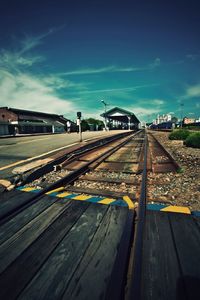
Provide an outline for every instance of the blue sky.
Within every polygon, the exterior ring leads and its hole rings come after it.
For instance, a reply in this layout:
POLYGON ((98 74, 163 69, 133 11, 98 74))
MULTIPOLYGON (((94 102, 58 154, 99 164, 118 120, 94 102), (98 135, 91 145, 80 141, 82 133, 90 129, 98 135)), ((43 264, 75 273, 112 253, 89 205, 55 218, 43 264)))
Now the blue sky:
POLYGON ((48 1, 0 0, 0 106, 8 106, 62 114, 74 120, 77 111, 82 111, 85 118, 90 117, 98 117, 103 110, 102 99, 109 104, 108 109, 117 106, 134 112, 140 120, 151 121, 157 114, 172 113, 180 118, 180 103, 184 103, 183 114, 189 117, 200 117, 200 111, 200 5, 198 0, 172 1, 151 0, 135 1, 104 0, 48 1))

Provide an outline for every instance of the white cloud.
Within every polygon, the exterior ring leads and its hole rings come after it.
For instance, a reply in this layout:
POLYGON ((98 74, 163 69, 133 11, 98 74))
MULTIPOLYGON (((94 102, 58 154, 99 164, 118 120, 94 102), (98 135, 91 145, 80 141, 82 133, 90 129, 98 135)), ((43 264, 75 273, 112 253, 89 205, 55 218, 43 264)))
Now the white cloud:
MULTIPOLYGON (((159 99, 140 99, 140 103, 144 104, 147 105, 145 104, 150 104, 152 107, 152 105, 157 106, 161 106, 165 104, 165 100, 159 99)), ((156 87, 156 84, 155 85, 156 87)))
POLYGON ((101 110, 95 110, 95 112, 93 113, 88 112, 88 110, 84 109, 82 109, 82 114, 84 120, 84 118, 86 119, 91 118, 100 119, 98 120, 102 120, 104 119, 100 116, 104 111, 103 107, 101 110))
POLYGON ((152 64, 150 64, 150 68, 155 68, 160 66, 161 62, 160 58, 156 58, 152 64))
POLYGON ((121 92, 125 92, 134 91, 141 88, 144 88, 157 85, 158 84, 151 84, 147 85, 142 85, 130 87, 121 88, 107 89, 92 90, 82 91, 82 94, 86 94, 101 93, 106 93, 121 92))
POLYGON ((192 86, 188 88, 187 87, 186 94, 184 97, 185 98, 187 98, 200 97, 200 84, 198 84, 193 86, 192 86))
POLYGON ((89 75, 103 73, 123 72, 133 72, 137 71, 150 70, 156 68, 160 66, 160 58, 156 58, 153 63, 150 64, 145 66, 139 67, 131 67, 133 66, 127 67, 119 67, 114 65, 108 66, 101 68, 84 68, 70 71, 61 73, 59 75, 63 76, 76 75, 89 75))
POLYGON ((154 105, 158 105, 159 106, 164 104, 166 102, 164 100, 158 99, 157 99, 150 100, 151 104, 154 105))
POLYGON ((127 108, 126 109, 133 112, 136 116, 141 117, 143 118, 148 116, 150 115, 154 115, 160 112, 162 110, 158 108, 154 109, 156 108, 151 108, 139 107, 132 106, 127 108))
POLYGON ((19 55, 21 55, 31 50, 41 44, 43 40, 44 39, 50 35, 53 34, 58 31, 62 29, 65 26, 61 26, 59 27, 53 27, 51 28, 46 32, 40 35, 36 36, 27 36, 21 41, 21 45, 19 53, 19 55))
POLYGON ((186 57, 188 59, 194 61, 198 59, 200 55, 198 54, 187 54, 186 57))
POLYGON ((20 43, 20 49, 14 51, 10 51, 3 49, 0 52, 0 106, 7 106, 25 109, 55 113, 67 115, 77 110, 73 102, 78 98, 66 99, 58 94, 58 90, 65 88, 65 92, 69 89, 78 90, 76 91, 87 89, 83 83, 75 83, 69 80, 65 80, 57 75, 32 75, 29 68, 43 59, 41 56, 34 56, 29 53, 29 51, 41 43, 44 38, 57 30, 53 28, 46 33, 37 37, 29 37, 20 43))
POLYGON ((36 47, 42 43, 43 39, 61 29, 62 27, 58 28, 52 28, 48 31, 47 32, 37 36, 26 36, 23 40, 19 42, 19 47, 16 47, 15 50, 11 51, 3 49, 0 52, 0 67, 11 70, 16 71, 22 70, 20 69, 24 67, 29 67, 36 63, 40 62, 44 60, 44 57, 40 56, 32 55, 26 53, 29 52, 36 47))
POLYGON ((12 52, 2 49, 0 52, 0 68, 6 69, 7 70, 11 70, 16 72, 23 69, 25 67, 30 67, 34 64, 42 61, 45 59, 41 56, 22 56, 17 52, 12 52))
POLYGON ((42 80, 30 75, 25 74, 21 74, 13 75, 8 72, 4 72, 0 71, 0 106, 8 106, 25 109, 55 113, 62 114, 67 114, 75 110, 72 100, 63 99, 57 96, 55 90, 52 86, 48 85, 42 80))

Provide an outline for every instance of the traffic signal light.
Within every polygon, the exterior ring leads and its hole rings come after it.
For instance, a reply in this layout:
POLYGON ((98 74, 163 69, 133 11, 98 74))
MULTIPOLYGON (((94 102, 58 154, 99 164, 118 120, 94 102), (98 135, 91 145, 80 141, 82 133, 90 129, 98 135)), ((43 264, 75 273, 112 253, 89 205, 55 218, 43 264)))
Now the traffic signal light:
POLYGON ((81 116, 81 112, 77 112, 77 118, 79 118, 80 120, 81 116))

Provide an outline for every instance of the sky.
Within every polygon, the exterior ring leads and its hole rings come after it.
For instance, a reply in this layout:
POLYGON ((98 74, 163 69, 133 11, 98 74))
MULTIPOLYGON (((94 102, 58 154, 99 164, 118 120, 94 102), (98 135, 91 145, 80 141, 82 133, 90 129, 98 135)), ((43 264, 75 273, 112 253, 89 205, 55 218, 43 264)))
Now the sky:
POLYGON ((84 118, 93 117, 98 118, 104 110, 103 99, 107 105, 107 110, 117 106, 133 112, 140 120, 149 122, 159 114, 165 114, 170 113, 180 118, 181 115, 193 118, 200 116, 200 0, 185 1, 173 0, 164 1, 160 0, 67 0, 33 0, 0 0, 0 106, 5 106, 54 113, 63 115, 74 120, 77 111, 81 111, 84 118))

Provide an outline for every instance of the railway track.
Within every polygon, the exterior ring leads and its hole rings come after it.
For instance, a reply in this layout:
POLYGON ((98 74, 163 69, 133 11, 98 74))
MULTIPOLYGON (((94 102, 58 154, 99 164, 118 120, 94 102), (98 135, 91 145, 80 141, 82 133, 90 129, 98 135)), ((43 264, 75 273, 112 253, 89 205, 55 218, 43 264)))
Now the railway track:
POLYGON ((39 179, 40 186, 37 180, 22 187, 28 189, 32 187, 38 189, 39 193, 46 193, 52 190, 59 189, 62 197, 73 194, 81 194, 82 196, 75 198, 77 199, 90 201, 90 195, 94 195, 102 197, 108 197, 108 199, 99 203, 111 203, 118 199, 128 196, 133 201, 137 201, 141 182, 141 162, 143 158, 141 153, 144 146, 144 132, 142 131, 132 135, 110 143, 91 150, 77 156, 72 156, 70 160, 66 159, 62 164, 55 166, 56 172, 44 175, 45 177, 39 179), (52 180, 52 176, 56 177, 56 173, 63 177, 56 182, 49 184, 52 180))
MULTIPOLYGON (((146 136, 144 131, 141 131, 128 135, 116 137, 112 140, 110 139, 102 144, 100 143, 91 147, 71 153, 65 158, 57 159, 54 165, 48 164, 45 171, 45 167, 35 171, 24 180, 17 190, 24 191, 34 191, 34 193, 27 195, 21 200, 16 201, 1 211, 0 216, 0 222, 3 222, 12 216, 35 202, 45 194, 72 199, 93 202, 98 202, 102 204, 114 204, 127 205, 131 208, 137 205, 140 197, 142 181, 142 173, 144 169, 144 160, 147 173, 147 181, 149 185, 163 185, 162 181, 157 180, 154 182, 152 174, 157 173, 174 172, 180 168, 170 155, 156 139, 151 135, 146 136), (39 179, 37 174, 44 174, 39 179), (145 152, 146 143, 149 149, 145 152), (54 169, 54 171, 48 171, 54 169)), ((15 191, 9 195, 11 200, 16 195, 15 191)), ((7 197, 5 192, 3 198, 7 197)))
POLYGON ((41 299, 87 299, 92 295, 93 299, 124 299, 125 295, 128 300, 133 298, 140 299, 140 284, 142 276, 142 255, 146 210, 146 205, 148 201, 148 177, 150 173, 175 171, 178 167, 173 160, 157 141, 146 135, 144 131, 140 131, 129 136, 121 137, 120 140, 111 141, 105 145, 68 157, 55 166, 55 171, 45 174, 41 178, 22 186, 8 194, 9 198, 4 193, 5 201, 0 203, 1 232, 0 237, 0 256, 5 258, 2 262, 0 270, 0 288, 9 284, 13 285, 13 289, 4 288, 1 296, 5 299, 13 299, 20 294, 20 299, 36 299, 39 287, 41 299), (28 273, 23 273, 19 280, 18 270, 20 266, 24 266, 28 273), (52 183, 52 176, 56 177, 59 173, 60 179, 52 183), (26 193, 22 191, 32 191, 35 193, 26 193))

